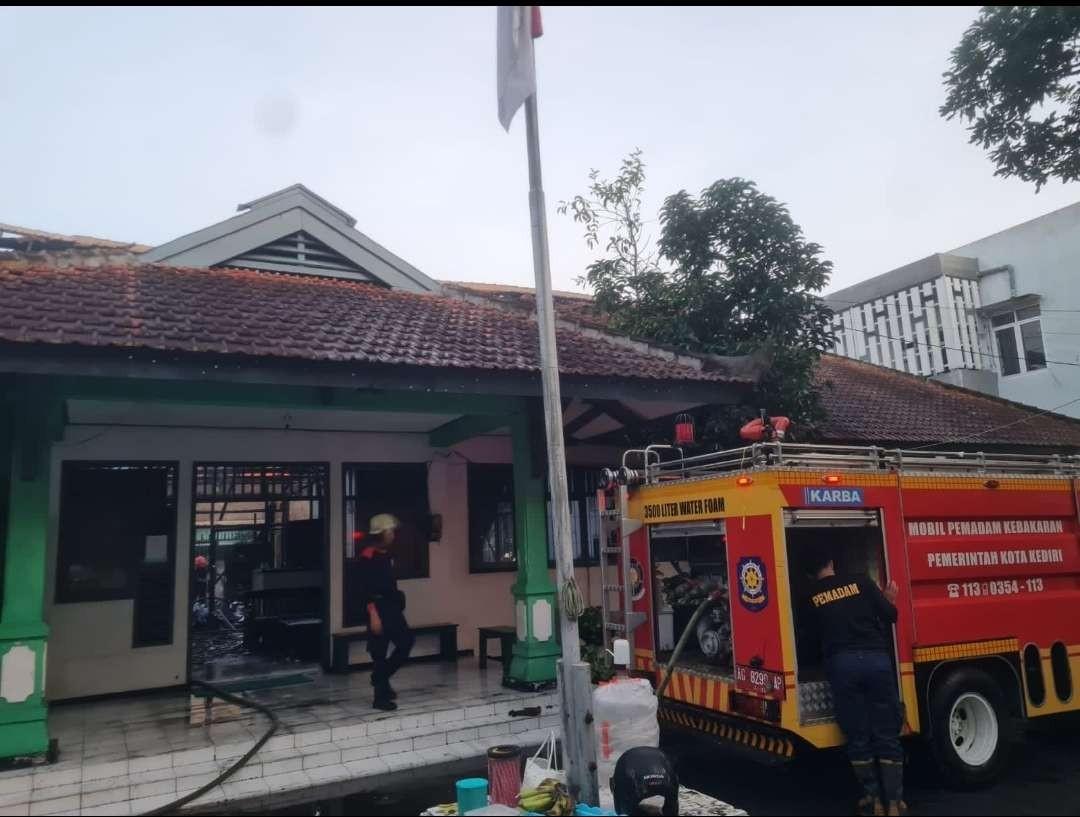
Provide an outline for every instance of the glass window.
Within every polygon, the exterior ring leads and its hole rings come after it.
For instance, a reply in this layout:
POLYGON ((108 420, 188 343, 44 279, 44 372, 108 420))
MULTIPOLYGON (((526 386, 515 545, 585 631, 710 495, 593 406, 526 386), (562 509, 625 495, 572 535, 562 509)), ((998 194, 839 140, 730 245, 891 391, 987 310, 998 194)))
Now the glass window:
POLYGON ((62 465, 56 603, 66 603, 136 598, 144 574, 165 564, 170 578, 168 585, 170 595, 176 523, 176 465, 161 463, 107 463, 67 461, 62 465))
POLYGON ((994 328, 1000 371, 1005 376, 1046 368, 1046 360, 1041 329, 1040 308, 1038 304, 991 316, 990 321, 994 328))
POLYGON ((512 570, 516 568, 513 470, 511 465, 495 464, 470 464, 468 471, 469 549, 471 573, 499 570, 512 570))
POLYGON ((1004 329, 997 330, 996 334, 999 360, 999 364, 1003 375, 1011 375, 1019 373, 1021 369, 1017 349, 1015 329, 1011 326, 1004 329))
POLYGON ((1046 364, 1041 328, 1039 320, 1035 320, 1020 324, 1020 329, 1024 353, 1024 359, 1028 370, 1044 368, 1046 364))
POLYGON ((386 513, 396 516, 400 524, 391 550, 395 576, 399 579, 425 578, 429 576, 429 544, 431 536, 431 519, 428 495, 427 463, 365 463, 344 465, 344 532, 343 625, 349 627, 367 623, 367 613, 362 604, 360 554, 367 543, 369 521, 375 514, 386 513))
MULTIPOLYGON (((598 564, 599 554, 600 519, 595 495, 599 484, 599 469, 587 467, 569 467, 568 472, 568 493, 570 512, 571 542, 575 563, 580 566, 598 564)), ((552 506, 548 500, 548 541, 549 563, 554 565, 554 544, 552 506)))
MULTIPOLYGON (((511 465, 474 465, 469 466, 469 547, 470 571, 477 572, 516 569, 514 538, 513 476, 511 465)), ((575 564, 585 566, 597 564, 599 553, 600 522, 596 494, 599 468, 572 467, 568 469, 568 487, 570 511, 571 541, 575 564)), ((550 499, 545 504, 549 563, 554 564, 553 514, 550 499)))

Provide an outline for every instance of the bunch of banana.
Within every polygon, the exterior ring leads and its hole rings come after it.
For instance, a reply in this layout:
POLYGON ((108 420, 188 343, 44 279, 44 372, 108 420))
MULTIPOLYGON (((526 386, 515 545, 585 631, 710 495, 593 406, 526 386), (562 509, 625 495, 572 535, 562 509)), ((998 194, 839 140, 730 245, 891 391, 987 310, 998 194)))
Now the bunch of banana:
POLYGON ((529 812, 540 813, 555 817, 572 814, 573 805, 565 786, 554 779, 548 778, 534 788, 524 789, 519 793, 518 804, 521 809, 529 812))

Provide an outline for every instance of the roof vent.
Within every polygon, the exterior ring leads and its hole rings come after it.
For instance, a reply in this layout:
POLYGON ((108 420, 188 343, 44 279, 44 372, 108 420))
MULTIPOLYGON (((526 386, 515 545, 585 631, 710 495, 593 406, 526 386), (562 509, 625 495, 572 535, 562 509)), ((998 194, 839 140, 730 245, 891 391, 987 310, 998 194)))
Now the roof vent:
POLYGON ((248 251, 216 266, 249 268, 278 272, 322 275, 368 281, 374 280, 362 268, 344 256, 304 231, 301 231, 248 251))

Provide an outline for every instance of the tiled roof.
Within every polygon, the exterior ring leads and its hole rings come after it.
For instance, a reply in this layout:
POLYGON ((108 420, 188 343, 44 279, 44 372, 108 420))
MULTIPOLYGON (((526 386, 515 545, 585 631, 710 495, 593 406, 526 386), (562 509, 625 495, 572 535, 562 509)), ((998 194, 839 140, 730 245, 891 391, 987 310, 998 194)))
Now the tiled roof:
POLYGON ((0 223, 0 233, 9 233, 22 243, 28 245, 23 249, 29 249, 34 245, 47 245, 52 248, 70 248, 120 250, 125 250, 135 253, 147 252, 153 247, 132 242, 125 242, 88 236, 58 234, 32 228, 0 223))
POLYGON ((821 385, 822 404, 829 416, 817 435, 820 440, 908 445, 948 442, 952 448, 975 450, 981 445, 1080 449, 1080 421, 981 393, 835 355, 823 355, 818 367, 817 380, 821 385))
MULTIPOLYGON (((408 293, 354 281, 236 269, 179 268, 153 264, 60 268, 21 262, 0 263, 0 342, 114 347, 345 362, 395 364, 427 367, 528 372, 538 371, 537 327, 526 313, 451 297, 408 293)), ((741 379, 693 358, 681 358, 601 333, 558 329, 560 368, 562 374, 640 380, 733 382, 741 379)))
MULTIPOLYGON (((464 282, 444 282, 443 286, 448 289, 485 298, 493 302, 530 311, 535 311, 535 291, 531 288, 507 285, 464 282)), ((568 292, 555 290, 553 294, 557 315, 560 319, 588 327, 604 329, 606 322, 604 316, 597 311, 591 295, 584 293, 568 292)))
MULTIPOLYGON (((907 446, 947 443, 954 448, 977 450, 980 445, 1080 449, 1080 421, 1000 398, 851 359, 828 354, 822 356, 815 374, 827 418, 815 435, 817 441, 858 444, 881 444, 907 446)), ((604 315, 596 311, 589 297, 574 293, 556 293, 555 302, 558 317, 587 327, 603 327, 607 322, 604 315)), ((490 285, 465 283, 452 285, 511 307, 533 308, 533 289, 524 288, 494 288, 490 285)))

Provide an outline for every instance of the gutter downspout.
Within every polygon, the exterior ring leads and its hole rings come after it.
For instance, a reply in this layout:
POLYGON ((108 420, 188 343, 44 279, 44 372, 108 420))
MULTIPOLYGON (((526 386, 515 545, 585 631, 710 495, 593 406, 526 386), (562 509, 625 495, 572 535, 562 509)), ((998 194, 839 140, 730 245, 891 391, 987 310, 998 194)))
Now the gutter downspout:
POLYGON ((1014 266, 1010 264, 1005 264, 984 270, 978 270, 976 280, 979 281, 984 277, 988 275, 1004 271, 1008 273, 1010 299, 1016 297, 1018 293, 1014 266))

